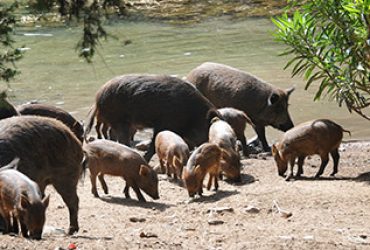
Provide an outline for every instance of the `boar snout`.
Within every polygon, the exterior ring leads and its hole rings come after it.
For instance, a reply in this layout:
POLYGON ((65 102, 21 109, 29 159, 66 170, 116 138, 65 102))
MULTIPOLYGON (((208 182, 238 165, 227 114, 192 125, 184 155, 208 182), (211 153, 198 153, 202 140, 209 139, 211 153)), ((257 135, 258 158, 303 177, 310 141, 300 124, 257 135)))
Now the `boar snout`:
POLYGON ((291 119, 289 117, 289 119, 286 123, 280 124, 277 128, 282 131, 285 132, 294 127, 294 125, 291 119))

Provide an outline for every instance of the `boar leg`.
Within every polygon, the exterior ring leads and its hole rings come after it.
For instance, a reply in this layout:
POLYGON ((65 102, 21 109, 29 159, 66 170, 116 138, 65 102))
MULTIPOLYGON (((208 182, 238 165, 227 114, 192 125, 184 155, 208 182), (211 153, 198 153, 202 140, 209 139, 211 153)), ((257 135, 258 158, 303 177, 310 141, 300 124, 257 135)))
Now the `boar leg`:
POLYGON ((334 150, 330 153, 332 157, 334 162, 333 171, 330 175, 333 176, 338 172, 338 165, 340 156, 338 150, 338 148, 334 150))
POLYGON ((19 232, 18 220, 14 214, 12 216, 12 227, 11 231, 15 233, 16 234, 20 233, 19 232))
POLYGON ((96 182, 97 172, 96 174, 93 170, 92 172, 90 167, 90 173, 91 187, 92 185, 91 189, 91 193, 96 197, 99 197, 99 195, 97 191, 96 182))
POLYGON ((319 178, 323 173, 325 169, 326 165, 327 166, 329 159, 328 154, 324 154, 320 155, 321 157, 321 163, 320 168, 316 175, 315 174, 315 178, 319 178))
POLYGON ((28 238, 29 234, 28 236, 28 229, 25 223, 21 220, 20 219, 20 224, 22 236, 26 238, 28 238))
POLYGON ((214 177, 212 174, 209 174, 209 177, 207 186, 207 190, 210 190, 211 189, 212 181, 214 177))
POLYGON ((155 139, 158 133, 164 129, 154 129, 152 139, 148 149, 144 156, 144 158, 148 163, 154 154, 155 152, 155 139))
POLYGON ((136 194, 138 199, 140 200, 138 201, 146 202, 146 200, 142 194, 139 188, 135 183, 133 186, 132 184, 132 187, 136 194))
POLYGON ((96 134, 97 132, 97 137, 98 139, 102 139, 101 130, 102 123, 99 121, 97 121, 95 126, 96 134))
POLYGON ((100 182, 105 194, 108 194, 108 188, 106 183, 104 179, 104 174, 100 173, 98 176, 100 182))
POLYGON ((5 212, 2 212, 1 215, 4 221, 5 226, 3 232, 3 234, 7 234, 9 233, 11 229, 11 225, 10 214, 5 212))
POLYGON ((61 196, 63 200, 67 206, 69 211, 70 220, 70 224, 68 234, 71 235, 79 230, 78 221, 78 209, 79 199, 77 193, 77 185, 78 179, 73 183, 68 184, 67 182, 66 184, 64 178, 61 182, 57 182, 53 184, 53 185, 56 190, 61 196))
POLYGON ((265 127, 263 126, 256 126, 255 129, 256 132, 259 140, 261 141, 264 152, 270 152, 271 150, 271 149, 267 142, 265 134, 265 127))
POLYGON ((124 193, 126 198, 129 199, 131 198, 129 193, 129 189, 130 185, 129 186, 126 181, 126 184, 126 185, 124 189, 124 193))
POLYGON ((300 177, 303 173, 303 166, 305 158, 305 156, 302 156, 298 157, 298 171, 296 175, 298 177, 300 177))
POLYGON ((242 135, 237 136, 238 140, 241 142, 243 155, 247 157, 249 156, 249 152, 246 139, 245 135, 244 134, 242 135))
POLYGON ((285 179, 287 181, 288 181, 293 177, 293 173, 295 162, 295 157, 291 157, 289 164, 289 168, 288 173, 285 179))

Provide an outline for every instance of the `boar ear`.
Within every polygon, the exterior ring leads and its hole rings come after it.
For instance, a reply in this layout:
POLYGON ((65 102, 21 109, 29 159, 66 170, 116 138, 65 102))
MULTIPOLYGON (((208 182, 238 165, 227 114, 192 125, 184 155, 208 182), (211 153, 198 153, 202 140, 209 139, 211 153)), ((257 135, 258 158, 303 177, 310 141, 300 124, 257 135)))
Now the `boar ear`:
POLYGON ((148 175, 150 171, 149 167, 145 166, 146 165, 141 165, 140 168, 139 174, 142 176, 146 176, 148 175))
POLYGON ((221 115, 216 109, 210 109, 207 114, 207 119, 209 123, 212 123, 212 120, 217 117, 218 117, 220 120, 222 116, 221 115))
POLYGON ((30 203, 28 199, 25 195, 21 195, 20 200, 20 205, 22 209, 28 209, 30 205, 30 203))
POLYGON ((200 167, 200 165, 196 165, 194 169, 195 174, 196 173, 201 170, 200 167))
POLYGON ((278 150, 276 144, 273 144, 271 149, 272 155, 276 155, 278 152, 278 150))
POLYGON ((43 203, 44 208, 47 208, 49 204, 50 195, 49 195, 42 200, 42 205, 43 203))
POLYGON ((291 88, 286 89, 287 96, 289 97, 291 93, 295 90, 295 87, 291 87, 291 88))
POLYGON ((279 99, 279 95, 275 93, 272 93, 268 99, 267 102, 268 106, 270 106, 276 103, 279 99))

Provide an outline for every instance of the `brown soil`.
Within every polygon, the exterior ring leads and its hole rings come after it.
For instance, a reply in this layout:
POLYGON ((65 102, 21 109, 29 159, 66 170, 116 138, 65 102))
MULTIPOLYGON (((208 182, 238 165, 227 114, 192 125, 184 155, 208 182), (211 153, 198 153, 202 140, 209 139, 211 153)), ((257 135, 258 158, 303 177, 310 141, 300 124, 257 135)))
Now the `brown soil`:
POLYGON ((236 185, 221 181, 219 192, 205 191, 205 196, 189 202, 187 191, 170 180, 164 175, 160 175, 160 200, 154 201, 146 195, 148 202, 144 203, 137 201, 133 193, 133 199, 125 199, 123 194, 124 180, 114 177, 106 177, 111 194, 105 196, 101 189, 97 189, 102 198, 94 198, 90 191, 90 184, 88 172, 84 182, 77 187, 80 200, 79 218, 80 232, 73 236, 65 236, 64 232, 68 225, 68 212, 61 198, 50 186, 45 192, 51 194, 50 205, 47 210, 47 220, 42 241, 32 241, 18 236, 0 235, 0 249, 66 249, 70 243, 74 243, 79 249, 370 249, 370 212, 369 208, 370 198, 370 142, 352 142, 342 144, 339 174, 334 178, 327 177, 331 171, 332 166, 330 162, 322 178, 316 181, 313 177, 320 163, 319 157, 313 157, 307 161, 304 168, 305 172, 303 179, 287 182, 279 177, 272 157, 263 157, 243 160, 243 183, 236 185))

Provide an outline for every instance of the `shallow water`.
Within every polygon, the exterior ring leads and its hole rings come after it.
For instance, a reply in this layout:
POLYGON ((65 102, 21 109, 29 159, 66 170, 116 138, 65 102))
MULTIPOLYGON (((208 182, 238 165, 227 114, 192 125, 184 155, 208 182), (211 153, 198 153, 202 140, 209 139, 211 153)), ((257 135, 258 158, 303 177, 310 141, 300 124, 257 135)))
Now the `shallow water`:
MULTIPOLYGON (((71 112, 79 119, 86 119, 89 108, 93 103, 95 94, 99 87, 114 76, 129 73, 140 73, 169 74, 183 77, 193 68, 206 61, 210 61, 222 63, 248 71, 277 86, 284 88, 295 86, 296 90, 292 94, 290 102, 290 111, 293 121, 297 124, 304 121, 317 118, 328 118, 333 119, 352 132, 352 138, 345 134, 345 139, 370 139, 370 123, 354 114, 349 114, 347 110, 327 101, 313 102, 314 90, 304 91, 304 84, 301 78, 290 78, 290 69, 283 71, 287 58, 276 56, 283 50, 283 46, 274 41, 272 35, 273 26, 269 19, 251 19, 235 22, 225 19, 217 19, 191 26, 177 26, 145 22, 124 22, 112 24, 107 29, 118 38, 103 42, 95 59, 94 64, 90 65, 79 59, 74 49, 80 35, 80 29, 74 28, 36 28, 18 31, 15 38, 19 43, 27 48, 26 55, 18 65, 22 73, 11 85, 13 91, 10 100, 17 105, 32 100, 36 100, 56 105, 71 112)), ((270 142, 277 140, 282 133, 272 128, 268 128, 267 135, 270 142)), ((252 129, 248 127, 247 136, 254 135, 252 129)))

